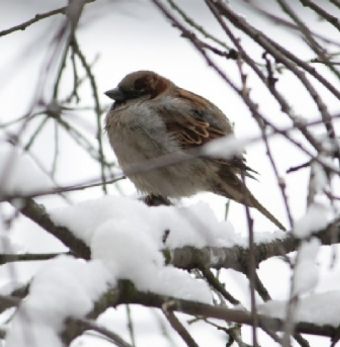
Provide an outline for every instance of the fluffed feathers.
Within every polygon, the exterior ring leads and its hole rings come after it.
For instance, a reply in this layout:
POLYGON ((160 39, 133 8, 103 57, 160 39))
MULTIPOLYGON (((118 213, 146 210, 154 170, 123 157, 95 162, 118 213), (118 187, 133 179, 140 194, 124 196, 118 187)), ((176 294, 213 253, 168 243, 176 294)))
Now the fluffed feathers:
MULTIPOLYGON (((138 71, 127 75, 119 84, 117 88, 107 91, 106 95, 115 100, 113 105, 106 118, 106 127, 110 142, 115 152, 122 169, 128 172, 129 166, 137 164, 143 165, 147 160, 157 158, 167 154, 176 152, 180 153, 193 148, 198 148, 212 140, 233 134, 233 127, 223 112, 205 98, 178 87, 169 80, 151 71, 138 71)), ((189 196, 201 191, 209 191, 226 197, 255 208, 281 229, 286 230, 283 226, 266 208, 262 206, 245 185, 239 176, 246 176, 253 177, 254 170, 247 166, 244 156, 240 155, 229 159, 201 157, 187 162, 128 176, 134 183, 138 190, 151 194, 172 197, 178 197, 189 196)))

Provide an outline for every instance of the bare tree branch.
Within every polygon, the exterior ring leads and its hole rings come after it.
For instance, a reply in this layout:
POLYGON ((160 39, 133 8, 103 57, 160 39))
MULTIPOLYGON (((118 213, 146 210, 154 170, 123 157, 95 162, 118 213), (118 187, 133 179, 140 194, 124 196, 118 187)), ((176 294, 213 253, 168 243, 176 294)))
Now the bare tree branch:
POLYGON ((27 199, 22 202, 22 205, 19 209, 21 213, 36 223, 49 233, 59 239, 65 246, 69 248, 72 253, 77 256, 86 259, 90 259, 90 250, 88 246, 82 241, 75 237, 67 228, 60 226, 56 225, 52 220, 43 206, 38 204, 32 199, 27 199))
MULTIPOLYGON (((0 31, 0 37, 6 35, 7 35, 19 30, 23 31, 24 30, 29 26, 43 19, 51 17, 57 14, 66 14, 66 9, 67 11, 68 6, 64 6, 54 10, 39 14, 36 15, 32 18, 18 25, 12 27, 8 29, 0 31)), ((85 3, 90 3, 95 1, 97 0, 85 0, 85 3)))

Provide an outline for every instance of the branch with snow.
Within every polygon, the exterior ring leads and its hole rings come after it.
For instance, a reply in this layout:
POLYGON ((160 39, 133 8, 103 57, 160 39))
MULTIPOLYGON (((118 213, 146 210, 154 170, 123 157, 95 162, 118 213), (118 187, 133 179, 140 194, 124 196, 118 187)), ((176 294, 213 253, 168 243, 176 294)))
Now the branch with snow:
MULTIPOLYGON (((142 202, 124 198, 106 197, 99 200, 84 202, 78 205, 47 211, 43 207, 32 200, 28 200, 22 208, 21 212, 56 237, 67 246, 74 255, 89 260, 91 243, 95 240, 96 230, 103 234, 103 246, 108 247, 108 253, 112 252, 110 238, 114 244, 119 237, 113 233, 122 226, 127 227, 131 230, 132 238, 141 233, 152 242, 156 244, 156 248, 163 252, 166 262, 179 268, 191 269, 203 266, 210 268, 232 268, 239 271, 246 271, 249 252, 247 245, 247 239, 240 236, 234 231, 228 222, 218 222, 209 207, 204 204, 199 204, 190 208, 182 208, 162 206, 158 207, 147 207, 142 202), (169 231, 165 244, 163 241, 164 231, 169 231), (132 219, 131 211, 135 211, 132 219)), ((287 234, 278 231, 274 233, 255 233, 255 258, 257 264, 273 256, 282 256, 297 249, 301 241, 301 234, 297 231, 307 227, 307 222, 297 223, 296 232, 287 234)), ((336 220, 330 223, 325 218, 321 224, 310 223, 311 229, 308 233, 304 231, 303 235, 312 235, 318 238, 322 244, 327 245, 340 243, 340 221, 336 220)), ((100 243, 96 247, 100 250, 100 243)), ((311 218, 316 218, 314 213, 311 218)), ((309 220, 307 214, 305 218, 309 220)))
MULTIPOLYGON (((91 327, 87 324, 83 324, 84 319, 94 319, 109 307, 116 307, 122 304, 138 304, 149 307, 161 308, 171 304, 171 310, 199 317, 212 318, 249 325, 253 324, 251 313, 244 309, 233 309, 215 306, 200 300, 189 300, 180 296, 185 292, 179 293, 175 296, 163 295, 150 291, 140 291, 129 280, 121 280, 115 283, 114 278, 99 262, 77 263, 73 259, 61 258, 47 270, 39 274, 32 284, 29 296, 20 306, 15 318, 13 324, 6 337, 8 346, 17 346, 22 339, 33 339, 36 346, 44 346, 48 340, 50 345, 57 346, 67 345, 75 338, 91 327), (21 325, 30 324, 31 330, 25 335, 21 325), (45 333, 41 334, 41 327, 45 327, 45 333), (69 296, 70 289, 74 295, 69 296), (58 336, 62 336, 62 341, 58 336), (67 261, 67 267, 64 266, 67 261)), ((298 313, 295 319, 295 332, 331 337, 335 337, 340 324, 339 320, 334 318, 340 315, 338 306, 333 304, 339 300, 339 292, 320 294, 313 294, 301 301, 298 313), (316 310, 326 312, 317 318, 309 313, 316 310), (328 300, 330 294, 335 301, 328 300)), ((258 326, 271 332, 284 330, 285 302, 270 301, 259 306, 258 326)), ((17 305, 17 301, 9 301, 8 306, 17 305)))
MULTIPOLYGON (((41 324, 47 325, 45 338, 55 342, 56 346, 61 343, 56 336, 61 333, 64 321, 69 318, 75 319, 94 318, 107 307, 123 303, 137 303, 148 306, 161 307, 170 300, 179 300, 174 309, 178 311, 247 324, 252 322, 251 314, 246 311, 230 310, 226 309, 220 313, 219 308, 211 305, 211 293, 206 283, 201 279, 192 278, 189 273, 180 269, 229 268, 246 273, 248 269, 249 250, 247 239, 238 235, 228 222, 219 222, 207 205, 202 203, 189 207, 160 206, 156 207, 148 207, 142 202, 120 197, 106 197, 52 210, 47 213, 43 208, 31 201, 27 211, 23 206, 23 211, 46 229, 77 251, 77 255, 91 256, 93 260, 83 263, 69 257, 61 257, 46 261, 45 270, 38 272, 30 286, 29 294, 18 313, 8 336, 9 346, 18 344, 20 327, 30 321, 32 334, 39 331, 41 324), (46 303, 42 298, 42 292, 52 293, 53 300, 49 294, 46 303), (68 292, 73 292, 77 300, 73 301, 68 292), (117 289, 117 283, 123 283, 123 289, 117 289), (50 314, 54 317, 52 322, 46 319, 50 314), (82 277, 81 288, 77 284, 82 277), (89 283, 95 283, 94 287, 88 287, 89 283), (61 305, 62 300, 66 300, 65 305, 61 305), (207 306, 200 306, 199 301, 207 306), (167 237, 163 238, 166 230, 167 237)), ((291 234, 279 232, 273 234, 265 233, 256 233, 253 255, 257 264, 270 257, 283 255, 297 249, 302 239, 291 234)), ((340 241, 340 226, 338 221, 315 234, 324 245, 340 241)), ((330 335, 334 333, 334 329, 327 326, 310 325, 302 323, 296 325, 296 331, 330 335)), ((259 315, 259 326, 274 331, 282 329, 282 321, 259 315)), ((79 325, 70 325, 75 332, 67 332, 66 336, 71 339, 80 334, 79 325)), ((35 339, 41 338, 37 332, 35 339)), ((41 345, 45 343, 43 338, 41 345)))

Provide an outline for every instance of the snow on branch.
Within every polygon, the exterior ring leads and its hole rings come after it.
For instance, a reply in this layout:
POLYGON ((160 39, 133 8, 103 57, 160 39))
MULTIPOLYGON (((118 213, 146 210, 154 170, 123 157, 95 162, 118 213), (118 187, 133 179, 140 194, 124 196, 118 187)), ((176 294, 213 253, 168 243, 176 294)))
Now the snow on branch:
MULTIPOLYGON (((44 346, 48 340, 50 345, 62 347, 62 342, 67 345, 75 338, 91 327, 83 323, 84 319, 93 319, 110 307, 116 307, 122 304, 137 304, 161 309, 166 306, 168 310, 204 318, 212 318, 241 324, 252 325, 251 313, 244 309, 232 309, 198 301, 189 300, 178 297, 163 295, 149 291, 138 290, 133 283, 127 280, 119 280, 115 285, 112 276, 105 272, 99 263, 92 262, 81 264, 67 258, 60 258, 51 266, 52 272, 47 269, 37 276, 30 293, 24 304, 20 305, 19 310, 14 321, 14 327, 9 332, 6 338, 9 346, 15 346, 24 338, 20 324, 26 324, 29 318, 32 329, 38 333, 34 337, 36 346, 44 346), (65 267, 60 268, 66 261, 68 266, 65 274, 65 267), (73 292, 72 301, 68 293, 69 289, 73 292), (55 281, 64 285, 55 287, 55 281), (43 326, 46 330, 42 335, 41 331, 43 326), (47 292, 48 287, 52 290, 47 292)), ((338 318, 340 314, 338 306, 333 304, 339 300, 340 292, 314 294, 304 299, 300 304, 298 314, 295 318, 295 332, 336 338, 340 323, 338 318), (318 316, 312 315, 311 310, 320 312, 318 316), (335 301, 327 300, 330 294, 335 301)), ((267 303, 259 306, 258 326, 270 332, 283 331, 285 302, 270 301, 267 303)), ((17 305, 17 301, 9 304, 17 305)))
MULTIPOLYGON (((238 270, 245 271, 249 253, 247 238, 241 236, 233 230, 231 225, 227 222, 218 222, 206 204, 199 204, 190 208, 180 208, 163 206, 149 208, 141 202, 125 198, 106 197, 101 199, 84 202, 74 206, 47 211, 43 206, 36 203, 30 198, 20 210, 25 215, 61 241, 76 255, 85 259, 90 259, 90 248, 97 251, 107 248, 110 253, 110 239, 115 242, 114 230, 119 230, 122 225, 130 229, 133 234, 142 233, 164 254, 166 262, 179 268, 190 269, 204 265, 213 268, 231 268, 238 270), (105 238, 106 228, 110 238, 105 238), (99 230, 96 241, 96 230, 99 230), (101 248, 101 241, 105 247, 101 248), (130 211, 134 211, 133 217, 130 211), (167 236, 164 241, 165 232, 167 236)), ((297 249, 301 241, 301 236, 278 231, 274 233, 255 233, 255 258, 257 264, 274 256, 282 256, 297 249)), ((312 235, 318 238, 322 244, 326 245, 340 243, 340 224, 339 219, 325 225, 319 230, 314 228, 312 235)))

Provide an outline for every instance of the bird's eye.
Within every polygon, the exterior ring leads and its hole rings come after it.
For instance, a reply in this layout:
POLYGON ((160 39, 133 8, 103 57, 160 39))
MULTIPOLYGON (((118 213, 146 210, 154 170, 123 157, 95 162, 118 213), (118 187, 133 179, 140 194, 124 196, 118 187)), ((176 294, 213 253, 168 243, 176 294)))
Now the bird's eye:
POLYGON ((134 86, 135 90, 139 92, 140 93, 144 92, 148 89, 146 88, 147 86, 147 80, 144 78, 140 78, 135 81, 134 86))

